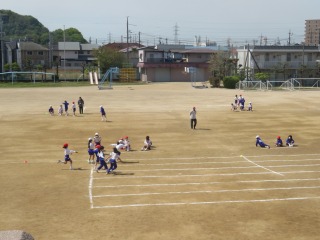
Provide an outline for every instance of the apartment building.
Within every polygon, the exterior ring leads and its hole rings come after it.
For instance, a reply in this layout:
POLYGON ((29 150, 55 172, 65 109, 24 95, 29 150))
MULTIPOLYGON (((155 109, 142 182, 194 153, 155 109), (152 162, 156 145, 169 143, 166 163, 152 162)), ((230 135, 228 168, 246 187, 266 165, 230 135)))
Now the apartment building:
POLYGON ((314 20, 305 20, 305 45, 308 46, 318 46, 320 43, 320 19, 316 19, 314 20))
POLYGON ((248 70, 249 74, 248 75, 250 79, 254 79, 254 74, 258 72, 264 72, 269 73, 272 80, 287 80, 288 78, 301 77, 311 78, 320 76, 319 70, 320 50, 318 46, 313 46, 295 45, 293 46, 246 46, 237 50, 239 59, 238 63, 241 68, 248 70))

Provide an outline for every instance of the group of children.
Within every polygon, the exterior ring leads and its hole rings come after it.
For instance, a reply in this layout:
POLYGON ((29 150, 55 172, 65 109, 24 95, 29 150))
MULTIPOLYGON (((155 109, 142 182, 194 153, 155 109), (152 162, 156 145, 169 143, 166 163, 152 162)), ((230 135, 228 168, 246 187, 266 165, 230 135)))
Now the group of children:
MULTIPOLYGON (((117 167, 117 162, 122 161, 120 157, 121 153, 121 150, 127 151, 131 151, 131 146, 128 135, 119 139, 115 144, 111 144, 113 150, 106 159, 105 156, 105 148, 101 144, 102 139, 98 133, 95 133, 94 138, 88 138, 88 152, 89 156, 88 163, 95 163, 95 169, 98 173, 103 167, 105 169, 107 174, 112 173, 117 167), (110 163, 110 167, 108 169, 108 163, 110 163), (99 167, 96 166, 100 163, 99 167), (96 156, 96 161, 95 159, 96 156)), ((151 150, 152 142, 149 136, 146 136, 142 150, 151 150)))
MULTIPOLYGON (((64 116, 62 115, 69 116, 69 104, 66 100, 59 106, 58 111, 58 116, 64 116)), ((102 105, 99 107, 99 111, 101 115, 101 121, 107 121, 106 114, 106 112, 103 106, 102 105)), ((83 105, 84 103, 82 98, 80 97, 78 102, 80 115, 81 114, 83 114, 83 105)), ((77 109, 76 104, 73 100, 71 107, 73 116, 76 116, 76 111, 77 109)), ((52 105, 50 105, 48 111, 51 116, 53 116, 55 115, 55 111, 52 105)))
MULTIPOLYGON (((257 135, 256 138, 256 147, 259 146, 263 148, 269 148, 270 150, 270 145, 267 144, 262 141, 259 135, 257 135)), ((293 135, 289 135, 286 140, 286 146, 291 147, 293 147, 295 142, 292 136, 293 135)), ((280 136, 277 136, 275 146, 278 147, 283 147, 284 145, 282 140, 280 136)))
MULTIPOLYGON (((245 109, 245 98, 241 95, 240 94, 238 98, 238 95, 235 95, 234 102, 235 103, 231 103, 231 109, 232 111, 236 111, 239 107, 240 111, 244 111, 245 109)), ((252 103, 250 101, 247 109, 247 111, 253 111, 252 107, 252 103)))
MULTIPOLYGON (((89 157, 88 162, 90 164, 95 164, 95 169, 98 173, 103 167, 105 169, 107 174, 112 173, 117 167, 117 162, 122 161, 120 157, 121 153, 120 151, 123 150, 127 151, 131 151, 131 146, 128 135, 118 140, 116 144, 111 144, 113 150, 106 159, 105 152, 105 148, 101 143, 102 139, 99 133, 95 133, 94 138, 88 138, 88 142, 87 144, 89 157), (110 167, 108 169, 108 163, 110 163, 110 167)), ((73 170, 72 164, 72 160, 69 156, 73 153, 77 153, 77 151, 68 149, 68 143, 63 144, 64 152, 64 161, 59 160, 58 163, 63 163, 65 164, 70 163, 70 170, 73 170)), ((151 150, 152 142, 149 136, 146 136, 142 150, 144 151, 151 150)))
MULTIPOLYGON (((68 116, 69 114, 69 104, 66 100, 59 106, 58 111, 58 115, 60 116, 64 116, 62 115, 68 116)), ((75 116, 76 114, 76 105, 74 101, 72 103, 71 109, 72 107, 72 115, 75 116)), ((51 104, 48 111, 51 116, 54 116, 55 112, 53 107, 52 106, 51 104)))

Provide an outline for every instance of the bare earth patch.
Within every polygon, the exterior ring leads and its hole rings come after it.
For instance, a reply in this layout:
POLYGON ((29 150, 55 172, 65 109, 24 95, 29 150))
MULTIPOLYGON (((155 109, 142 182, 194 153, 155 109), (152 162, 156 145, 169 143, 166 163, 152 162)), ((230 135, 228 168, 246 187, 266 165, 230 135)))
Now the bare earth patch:
POLYGON ((317 239, 320 234, 320 151, 318 147, 319 139, 319 91, 272 92, 244 91, 221 89, 195 89, 188 83, 160 83, 135 86, 117 86, 112 90, 99 90, 94 87, 0 89, 0 143, 1 147, 0 164, 1 207, 0 212, 0 231, 16 229, 28 232, 36 239, 208 239, 317 239), (121 153, 121 157, 126 163, 118 163, 117 174, 107 175, 102 171, 95 173, 87 162, 87 139, 94 136, 95 131, 99 133, 108 152, 112 149, 110 145, 123 136, 128 135, 134 151, 121 153), (74 116, 51 117, 47 112, 50 104, 56 109, 64 100, 76 102, 81 95, 85 102, 85 114, 74 116), (230 106, 235 94, 241 94, 253 104, 253 112, 231 112, 230 106), (68 165, 56 164, 57 160, 64 158, 62 146, 66 141, 70 147, 80 153, 71 155, 76 170, 70 171, 68 165), (296 147, 274 148, 276 136, 280 135, 284 140, 289 134, 294 136, 296 147), (190 130, 189 113, 194 105, 197 109, 198 124, 196 130, 190 130), (154 147, 151 151, 140 151, 146 134, 151 137, 154 147), (260 135, 265 142, 271 145, 271 150, 255 147, 255 135, 260 135), (99 113, 100 104, 107 110, 107 122, 102 122, 99 113))

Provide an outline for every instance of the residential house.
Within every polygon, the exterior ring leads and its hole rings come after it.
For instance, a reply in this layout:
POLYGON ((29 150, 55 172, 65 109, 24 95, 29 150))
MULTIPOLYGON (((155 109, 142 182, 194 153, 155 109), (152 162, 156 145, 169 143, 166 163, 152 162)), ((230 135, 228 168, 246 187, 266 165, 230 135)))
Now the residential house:
POLYGON ((5 47, 6 45, 6 56, 5 63, 11 64, 15 62, 19 65, 22 71, 33 71, 37 66, 41 66, 48 69, 49 63, 49 49, 42 46, 36 43, 32 42, 13 41, 11 42, 6 42, 5 47))
POLYGON ((127 43, 129 44, 122 42, 113 42, 115 43, 110 43, 103 45, 103 48, 113 49, 114 50, 120 52, 124 54, 126 59, 127 59, 127 65, 134 67, 136 67, 139 61, 138 53, 138 49, 145 46, 138 43, 127 43))
POLYGON ((294 46, 246 46, 241 49, 238 49, 238 67, 245 69, 249 69, 248 76, 249 79, 253 79, 254 74, 258 72, 264 72, 269 73, 272 80, 286 80, 293 77, 306 77, 310 78, 319 77, 319 64, 316 60, 320 60, 320 50, 318 46, 292 45, 294 46))
POLYGON ((184 82, 191 81, 191 76, 185 70, 191 67, 196 69, 195 76, 196 81, 202 82, 207 81, 212 74, 209 67, 209 62, 213 53, 220 51, 227 51, 227 49, 214 46, 215 47, 198 47, 182 45, 158 45, 154 47, 141 48, 139 51, 139 61, 138 65, 141 76, 141 80, 155 82, 184 82))
POLYGON ((60 62, 60 67, 62 67, 66 69, 67 70, 78 70, 82 69, 83 65, 93 64, 96 59, 93 55, 93 53, 94 49, 98 49, 100 45, 96 44, 82 44, 79 42, 59 42, 57 47, 54 50, 53 57, 53 61, 56 62, 60 62))

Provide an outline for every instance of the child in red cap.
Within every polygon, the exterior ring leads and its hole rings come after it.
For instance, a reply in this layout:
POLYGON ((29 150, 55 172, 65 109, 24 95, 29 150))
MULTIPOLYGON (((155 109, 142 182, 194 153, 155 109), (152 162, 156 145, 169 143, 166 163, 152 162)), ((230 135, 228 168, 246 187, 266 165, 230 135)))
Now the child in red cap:
POLYGON ((72 165, 72 159, 70 157, 71 154, 74 153, 78 153, 78 152, 74 150, 70 150, 68 147, 68 143, 66 143, 63 145, 64 151, 64 156, 65 154, 64 161, 59 160, 57 163, 62 163, 67 164, 67 162, 70 162, 70 170, 73 170, 72 165))
POLYGON ((276 142, 275 145, 277 147, 283 147, 283 142, 280 136, 277 136, 276 142))

